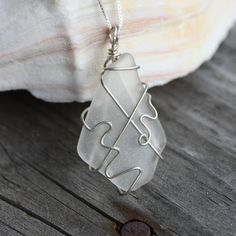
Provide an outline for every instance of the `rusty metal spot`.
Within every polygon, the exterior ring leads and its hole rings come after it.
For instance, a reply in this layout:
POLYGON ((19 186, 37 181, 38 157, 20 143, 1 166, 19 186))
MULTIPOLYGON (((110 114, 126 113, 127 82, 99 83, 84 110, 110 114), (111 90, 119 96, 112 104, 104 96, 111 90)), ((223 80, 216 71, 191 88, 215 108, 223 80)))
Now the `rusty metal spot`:
POLYGON ((132 220, 127 222, 120 227, 119 226, 118 232, 119 232, 121 236, 152 236, 156 235, 153 230, 151 226, 150 226, 146 223, 142 221, 138 220, 132 220))

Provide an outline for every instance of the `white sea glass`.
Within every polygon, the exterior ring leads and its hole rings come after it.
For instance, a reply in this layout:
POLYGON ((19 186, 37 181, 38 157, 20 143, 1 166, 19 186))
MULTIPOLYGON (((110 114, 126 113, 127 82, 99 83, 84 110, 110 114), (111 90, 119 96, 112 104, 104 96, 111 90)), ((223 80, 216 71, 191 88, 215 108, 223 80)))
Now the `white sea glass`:
MULTIPOLYGON (((153 177, 159 158, 153 147, 161 154, 166 144, 166 138, 165 133, 160 123, 159 119, 151 119, 147 117, 143 117, 143 124, 139 118, 144 114, 154 117, 155 113, 152 106, 149 103, 149 96, 145 94, 130 122, 129 118, 144 92, 144 87, 138 76, 137 70, 124 70, 122 71, 106 70, 103 76, 103 82, 121 106, 123 111, 120 108, 101 84, 99 86, 93 99, 86 117, 85 122, 92 130, 87 129, 84 125, 81 132, 78 145, 78 153, 83 160, 91 167, 97 170, 106 177, 122 191, 134 191, 150 181, 153 177), (141 145, 139 141, 142 133, 148 135, 148 128, 151 132, 151 137, 149 142, 145 145, 141 145), (119 153, 111 148, 119 149, 119 153), (113 126, 111 127, 105 122, 108 122, 113 126)), ((120 55, 119 59, 109 67, 124 68, 136 66, 132 55, 126 53, 120 55)))

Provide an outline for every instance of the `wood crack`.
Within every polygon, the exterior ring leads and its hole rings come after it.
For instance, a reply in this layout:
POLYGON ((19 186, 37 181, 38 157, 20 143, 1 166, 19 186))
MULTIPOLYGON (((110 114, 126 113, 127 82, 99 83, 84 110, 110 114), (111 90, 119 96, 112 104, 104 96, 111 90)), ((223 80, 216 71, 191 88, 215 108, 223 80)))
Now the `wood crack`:
POLYGON ((60 233, 65 235, 66 236, 73 236, 73 235, 67 232, 61 228, 54 224, 48 221, 35 213, 28 209, 11 200, 4 196, 0 194, 0 200, 1 200, 10 205, 22 211, 33 218, 40 221, 41 222, 52 228, 60 233))
POLYGON ((73 192, 57 181, 40 170, 24 159, 21 159, 26 163, 30 166, 30 167, 49 180, 66 192, 72 196, 74 197, 81 202, 83 202, 85 205, 101 214, 104 217, 117 224, 121 224, 121 222, 120 222, 116 219, 106 213, 99 208, 96 207, 86 200, 80 197, 80 196, 73 192))
POLYGON ((13 227, 6 223, 1 220, 0 219, 0 223, 1 223, 10 229, 23 236, 27 236, 21 232, 13 227))
POLYGON ((167 147, 174 153, 175 153, 181 158, 189 162, 191 165, 196 166, 200 169, 207 175, 213 177, 211 178, 215 178, 226 185, 230 190, 235 191, 233 187, 222 179, 210 171, 210 169, 205 167, 201 162, 197 161, 196 162, 196 158, 189 158, 191 157, 195 157, 185 152, 181 152, 177 150, 172 148, 173 147, 167 147))
MULTIPOLYGON (((42 188, 38 185, 37 185, 34 183, 28 178, 24 176, 25 179, 30 183, 35 186, 43 192, 58 202, 62 205, 79 215, 90 222, 92 224, 93 224, 95 223, 90 220, 92 219, 90 219, 74 209, 67 205, 63 202, 57 198, 55 197, 51 194, 47 192, 42 188)), ((32 165, 23 159, 20 159, 29 166, 36 171, 41 175, 42 175, 39 171, 35 169, 32 165)), ((50 180, 47 178, 50 182, 52 180, 50 180)), ((44 177, 46 178, 45 175, 44 177)))

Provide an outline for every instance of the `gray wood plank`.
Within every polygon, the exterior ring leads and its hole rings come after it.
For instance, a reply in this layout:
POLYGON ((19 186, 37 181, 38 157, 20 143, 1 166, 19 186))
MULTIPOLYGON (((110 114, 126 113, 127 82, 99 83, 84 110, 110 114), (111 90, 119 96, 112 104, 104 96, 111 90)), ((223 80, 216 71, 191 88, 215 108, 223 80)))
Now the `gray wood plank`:
POLYGON ((17 200, 20 204, 45 220, 49 223, 64 230, 72 235, 99 235, 99 232, 109 235, 115 235, 113 228, 115 223, 122 223, 131 219, 140 219, 150 224, 161 235, 219 235, 232 236, 236 234, 236 123, 236 71, 235 67, 236 57, 236 32, 234 28, 231 33, 213 59, 204 65, 197 71, 183 79, 175 81, 166 86, 150 89, 154 104, 158 107, 159 115, 167 134, 168 144, 164 154, 165 160, 160 163, 153 181, 136 192, 136 197, 130 196, 119 196, 111 183, 98 174, 89 172, 86 165, 79 159, 76 153, 76 147, 79 134, 81 128, 80 113, 88 104, 49 104, 35 99, 25 92, 0 94, 0 166, 1 170, 0 185, 0 192, 2 196, 15 202, 14 197, 20 195, 17 200), (18 192, 16 186, 12 188, 14 184, 20 185, 18 192), (49 216, 45 206, 49 206, 49 216), (82 233, 82 227, 86 230, 86 234, 82 233))
POLYGON ((64 234, 42 222, 39 220, 27 214, 23 211, 18 208, 15 207, 5 201, 1 199, 0 200, 0 235, 3 236, 20 236, 24 235, 43 236, 47 235, 56 236, 63 236, 66 234, 64 234))
MULTIPOLYGON (((48 179, 36 171, 27 162, 10 155, 5 147, 0 143, 0 154, 1 158, 0 167, 0 199, 11 205, 11 206, 19 209, 25 213, 38 220, 55 230, 60 234, 65 235, 111 235, 113 232, 112 226, 114 221, 98 213, 96 210, 92 209, 82 202, 78 200, 48 179)), ((8 222, 9 226, 13 227, 12 222, 8 222)))
POLYGON ((3 236, 20 236, 25 235, 19 231, 15 229, 11 226, 5 223, 0 220, 0 235, 3 236))

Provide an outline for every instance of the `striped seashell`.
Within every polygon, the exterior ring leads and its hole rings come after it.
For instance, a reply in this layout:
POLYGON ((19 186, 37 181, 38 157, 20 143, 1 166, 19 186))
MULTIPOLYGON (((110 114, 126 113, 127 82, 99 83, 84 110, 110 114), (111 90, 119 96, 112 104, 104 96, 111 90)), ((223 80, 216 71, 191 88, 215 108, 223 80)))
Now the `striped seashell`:
MULTIPOLYGON (((19 0, 0 0, 0 20, 1 24, 0 33, 0 91, 16 89, 26 89, 37 97, 48 101, 57 102, 86 101, 91 99, 98 82, 103 63, 106 57, 108 47, 106 26, 96 0, 77 1, 71 0, 40 1, 36 0, 27 1, 19 0)), ((128 52, 133 54, 137 63, 141 66, 140 75, 143 81, 147 82, 150 87, 164 84, 176 78, 186 75, 194 70, 211 57, 232 26, 236 17, 236 0, 130 0, 123 2, 124 25, 122 29, 120 43, 120 52, 128 52)), ((114 15, 113 0, 104 0, 104 5, 109 15, 114 15)))

